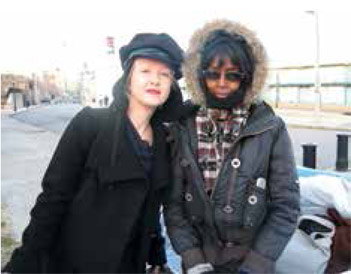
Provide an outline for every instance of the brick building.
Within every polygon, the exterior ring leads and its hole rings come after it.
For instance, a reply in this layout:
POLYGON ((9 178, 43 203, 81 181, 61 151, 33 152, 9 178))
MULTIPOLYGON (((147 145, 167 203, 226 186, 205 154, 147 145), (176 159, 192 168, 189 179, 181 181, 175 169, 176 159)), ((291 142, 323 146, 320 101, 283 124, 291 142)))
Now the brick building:
POLYGON ((52 99, 63 95, 65 88, 60 71, 51 72, 45 71, 38 75, 34 73, 30 76, 23 75, 12 73, 7 73, 1 74, 1 109, 12 109, 19 108, 40 103, 42 101, 49 101, 52 99))
POLYGON ((29 103, 33 92, 33 85, 32 81, 29 77, 22 75, 18 75, 9 73, 11 74, 1 74, 1 109, 7 108, 11 107, 15 102, 18 107, 22 107, 29 103))

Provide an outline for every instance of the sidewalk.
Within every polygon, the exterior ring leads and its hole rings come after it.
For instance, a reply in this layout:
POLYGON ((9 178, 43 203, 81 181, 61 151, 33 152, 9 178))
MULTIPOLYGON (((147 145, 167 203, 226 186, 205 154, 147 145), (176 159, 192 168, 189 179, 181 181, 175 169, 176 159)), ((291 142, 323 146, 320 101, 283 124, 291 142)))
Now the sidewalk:
POLYGON ((16 218, 11 218, 11 223, 16 229, 14 232, 14 238, 19 242, 22 231, 29 221, 28 211, 33 206, 37 196, 41 189, 41 179, 43 176, 54 150, 59 139, 59 135, 21 122, 2 113, 1 118, 1 198, 1 202, 7 204, 9 215, 16 218))
POLYGON ((317 129, 329 130, 342 131, 347 131, 351 133, 351 115, 344 115, 339 113, 327 112, 319 111, 321 112, 316 112, 312 110, 283 109, 275 109, 275 111, 286 123, 290 127, 300 128, 317 129))
MULTIPOLYGON (((303 167, 301 162, 299 167, 298 165, 300 175, 305 176, 308 174, 308 176, 319 174, 317 173, 333 176, 339 176, 344 177, 351 181, 351 165, 350 161, 351 133, 351 115, 342 114, 334 112, 327 112, 323 111, 317 112, 313 110, 284 109, 283 109, 274 109, 277 115, 279 115, 286 123, 289 128, 295 128, 321 130, 327 130, 323 133, 319 133, 322 135, 323 134, 327 136, 331 135, 333 131, 339 131, 349 135, 349 153, 348 157, 349 161, 349 167, 348 171, 342 172, 335 171, 335 167, 333 165, 333 169, 325 168, 318 168, 318 165, 316 170, 309 170, 303 167), (326 132, 330 130, 330 134, 326 132)), ((319 150, 324 152, 323 147, 323 143, 319 145, 319 150)), ((324 145, 328 145, 330 146, 332 142, 324 145)), ((317 135, 316 135, 311 138, 317 138, 317 135)), ((336 139, 332 141, 336 143, 336 139)), ((333 153, 333 157, 337 157, 333 153)), ((330 137, 324 137, 327 139, 330 137)), ((322 157, 319 154, 318 157, 322 157)))
POLYGON ((29 220, 29 213, 35 202, 37 196, 41 189, 41 179, 46 169, 54 149, 59 139, 59 135, 21 122, 10 117, 10 112, 1 113, 1 196, 2 230, 1 240, 2 248, 2 256, 1 265, 4 265, 15 247, 19 245, 22 233, 29 220))
POLYGON ((11 108, 7 108, 1 109, 1 115, 10 115, 15 113, 19 113, 21 112, 30 110, 45 106, 46 105, 37 104, 39 105, 32 105, 28 107, 26 107, 18 108, 17 111, 15 111, 11 108))

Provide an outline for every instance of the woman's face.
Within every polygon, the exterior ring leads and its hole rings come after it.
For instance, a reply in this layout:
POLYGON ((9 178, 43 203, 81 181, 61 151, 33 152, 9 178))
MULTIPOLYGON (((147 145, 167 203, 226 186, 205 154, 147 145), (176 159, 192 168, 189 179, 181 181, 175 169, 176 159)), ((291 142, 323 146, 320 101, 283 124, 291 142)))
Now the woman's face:
POLYGON ((209 67, 204 71, 205 85, 206 83, 207 90, 217 98, 220 99, 225 99, 231 94, 237 91, 240 85, 242 75, 239 70, 239 66, 232 63, 230 59, 226 57, 221 63, 219 57, 215 57, 210 63, 209 67))
POLYGON ((137 105, 144 107, 155 109, 157 107, 163 104, 167 99, 169 95, 171 86, 173 79, 173 74, 170 68, 165 64, 159 61, 151 59, 141 58, 137 58, 134 62, 131 71, 130 82, 129 86, 130 92, 130 104, 137 105))

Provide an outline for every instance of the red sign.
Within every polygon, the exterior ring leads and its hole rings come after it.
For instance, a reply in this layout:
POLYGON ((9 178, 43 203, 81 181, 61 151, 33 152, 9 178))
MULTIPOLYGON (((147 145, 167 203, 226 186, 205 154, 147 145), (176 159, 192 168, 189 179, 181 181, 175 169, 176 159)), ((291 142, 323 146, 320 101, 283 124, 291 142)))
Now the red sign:
POLYGON ((108 36, 107 38, 106 36, 106 41, 108 49, 107 53, 110 54, 114 54, 115 50, 114 43, 114 37, 110 36, 108 36))

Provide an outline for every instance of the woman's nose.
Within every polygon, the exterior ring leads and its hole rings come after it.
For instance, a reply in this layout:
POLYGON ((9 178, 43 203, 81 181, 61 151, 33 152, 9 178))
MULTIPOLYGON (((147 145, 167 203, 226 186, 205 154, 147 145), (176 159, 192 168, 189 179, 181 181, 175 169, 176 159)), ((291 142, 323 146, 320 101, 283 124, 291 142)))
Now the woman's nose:
POLYGON ((151 76, 150 82, 156 85, 158 85, 160 82, 160 77, 158 73, 152 73, 151 76))
POLYGON ((219 85, 221 86, 225 85, 226 80, 225 77, 225 72, 221 72, 220 75, 219 81, 219 85))

